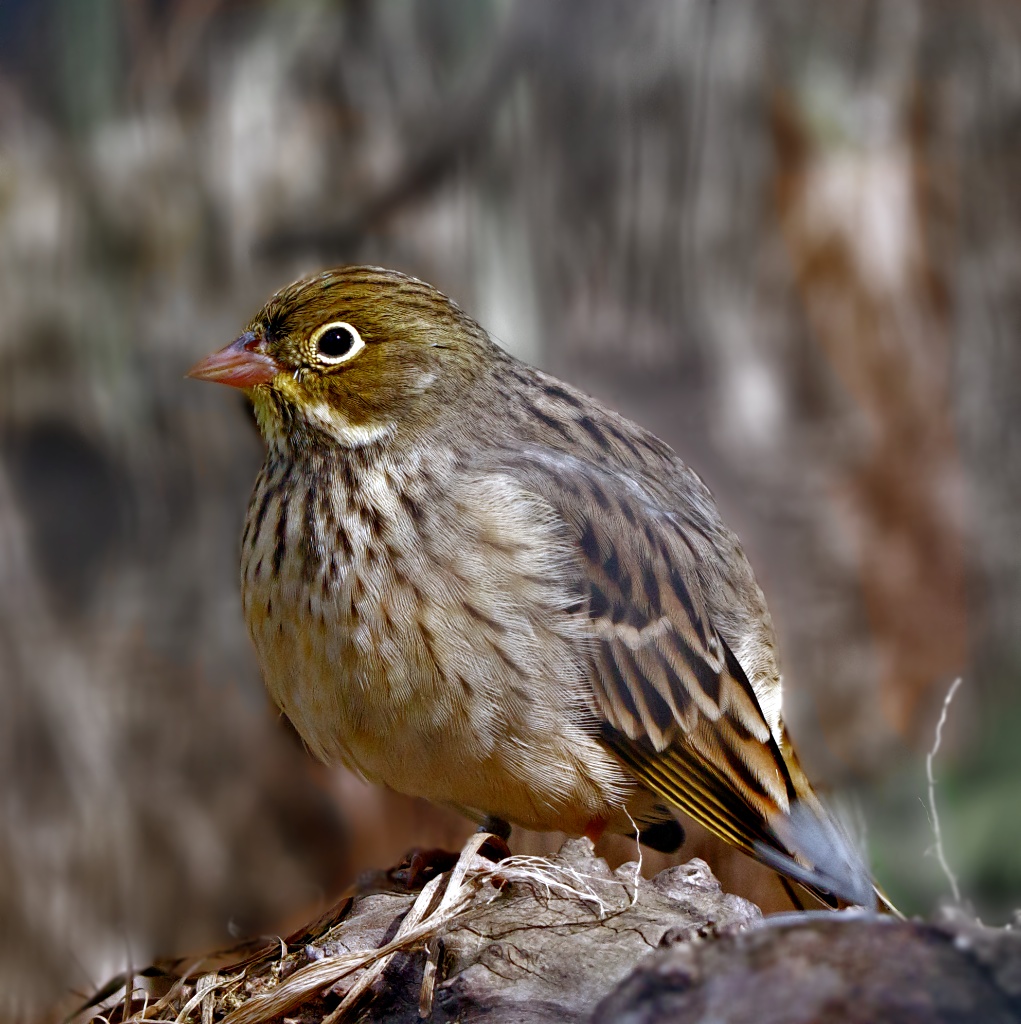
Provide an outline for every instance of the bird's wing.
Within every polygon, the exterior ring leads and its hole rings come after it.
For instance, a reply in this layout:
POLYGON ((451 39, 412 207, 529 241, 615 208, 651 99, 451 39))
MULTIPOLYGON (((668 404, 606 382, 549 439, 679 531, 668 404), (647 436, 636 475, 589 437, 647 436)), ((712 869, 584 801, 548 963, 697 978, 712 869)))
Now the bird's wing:
POLYGON ((712 543, 695 518, 660 507, 632 478, 570 455, 524 450, 508 460, 506 468, 555 507, 571 535, 595 637, 591 677, 604 740, 648 788, 678 807, 713 833, 812 888, 861 904, 870 901, 871 880, 850 844, 796 770, 793 778, 744 670, 718 630, 706 600, 719 572, 706 562, 712 543))

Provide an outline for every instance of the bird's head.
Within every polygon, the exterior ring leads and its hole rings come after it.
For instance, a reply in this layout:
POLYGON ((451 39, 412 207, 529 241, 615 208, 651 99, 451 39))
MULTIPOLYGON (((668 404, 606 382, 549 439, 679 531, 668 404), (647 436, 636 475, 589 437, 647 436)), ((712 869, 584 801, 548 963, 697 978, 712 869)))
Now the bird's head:
POLYGON ((485 332, 441 292, 414 278, 380 268, 352 266, 331 270, 302 279, 276 293, 236 340, 193 366, 188 376, 222 383, 244 390, 252 399, 260 428, 270 444, 323 435, 345 447, 361 447, 404 430, 420 429, 439 416, 478 377, 494 349, 485 332))

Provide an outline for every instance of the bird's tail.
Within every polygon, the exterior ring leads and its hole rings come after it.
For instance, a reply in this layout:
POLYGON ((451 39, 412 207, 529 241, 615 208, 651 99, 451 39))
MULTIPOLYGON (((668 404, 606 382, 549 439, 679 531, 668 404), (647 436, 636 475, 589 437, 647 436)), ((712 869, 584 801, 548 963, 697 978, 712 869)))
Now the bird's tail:
POLYGON ((770 824, 776 843, 754 842, 753 854, 768 866, 801 885, 827 905, 834 905, 835 900, 871 909, 875 908, 878 891, 859 848, 846 831, 817 801, 798 800, 791 807, 789 813, 774 816, 770 824))
MULTIPOLYGON (((718 764, 683 742, 658 753, 649 744, 637 743, 612 730, 604 729, 604 739, 648 788, 719 837, 741 849, 804 888, 828 907, 852 904, 872 909, 879 903, 892 909, 892 905, 874 882, 859 847, 813 791, 788 743, 784 743, 791 798, 788 805, 754 803, 738 791, 718 764)), ((775 747, 778 764, 782 755, 775 747)))

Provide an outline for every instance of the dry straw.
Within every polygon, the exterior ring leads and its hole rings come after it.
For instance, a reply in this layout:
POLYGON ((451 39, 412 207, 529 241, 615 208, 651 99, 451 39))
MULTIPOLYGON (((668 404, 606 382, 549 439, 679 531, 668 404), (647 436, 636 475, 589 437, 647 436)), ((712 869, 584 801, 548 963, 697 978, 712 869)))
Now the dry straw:
MULTIPOLYGON (((322 1024, 340 1024, 380 979, 396 953, 419 949, 427 951, 420 1000, 420 1013, 426 1017, 431 1011, 443 935, 488 909, 494 901, 518 885, 535 894, 581 902, 589 906, 598 920, 620 908, 620 879, 590 875, 540 857, 513 856, 496 863, 481 857, 479 850, 492 837, 481 832, 469 839, 452 871, 435 877, 423 888, 392 939, 380 947, 327 957, 308 964, 273 986, 244 998, 242 993, 252 971, 263 978, 273 973, 274 962, 268 965, 264 957, 253 958, 249 967, 233 968, 231 973, 204 973, 192 981, 193 971, 178 979, 167 994, 124 1019, 126 1024, 212 1024, 214 1012, 232 1006, 220 1024, 258 1024, 279 1018, 361 972, 335 1009, 325 1017, 322 1024)), ((287 947, 282 943, 278 966, 287 955, 287 947)), ((635 898, 625 890, 627 905, 635 898)), ((133 1004, 125 993, 124 1006, 133 1004)))

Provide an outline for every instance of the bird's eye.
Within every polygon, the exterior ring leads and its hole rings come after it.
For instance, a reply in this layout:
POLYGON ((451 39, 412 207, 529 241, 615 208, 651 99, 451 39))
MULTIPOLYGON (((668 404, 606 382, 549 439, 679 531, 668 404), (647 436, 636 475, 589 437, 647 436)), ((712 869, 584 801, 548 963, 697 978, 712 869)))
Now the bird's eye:
POLYGON ((359 352, 366 345, 357 330, 346 322, 333 322, 320 326, 310 338, 310 345, 315 356, 321 363, 334 364, 346 361, 359 352))

